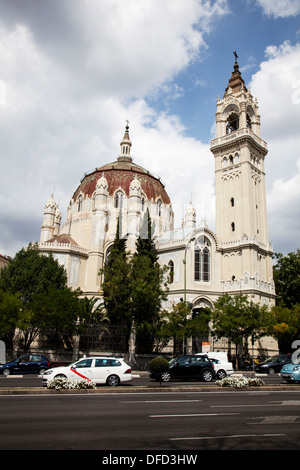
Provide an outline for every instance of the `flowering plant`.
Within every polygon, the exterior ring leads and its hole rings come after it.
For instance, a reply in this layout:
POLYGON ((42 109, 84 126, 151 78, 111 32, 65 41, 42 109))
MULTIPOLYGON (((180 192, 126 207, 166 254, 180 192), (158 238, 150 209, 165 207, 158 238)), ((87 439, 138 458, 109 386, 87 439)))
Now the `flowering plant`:
POLYGON ((237 389, 248 387, 262 386, 264 383, 262 379, 240 376, 233 376, 229 377, 225 377, 223 380, 216 381, 216 384, 222 387, 226 387, 239 388, 237 389))
POLYGON ((96 387, 95 383, 91 381, 86 380, 86 379, 79 381, 73 381, 66 378, 60 377, 58 377, 48 382, 47 387, 49 389, 54 389, 58 390, 65 389, 95 389, 96 387))

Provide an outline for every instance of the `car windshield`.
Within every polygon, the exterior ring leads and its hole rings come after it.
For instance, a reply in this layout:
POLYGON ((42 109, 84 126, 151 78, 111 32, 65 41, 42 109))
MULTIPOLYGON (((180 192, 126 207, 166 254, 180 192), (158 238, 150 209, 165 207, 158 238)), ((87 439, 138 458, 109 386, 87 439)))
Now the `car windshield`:
POLYGON ((277 359, 278 359, 279 356, 273 356, 269 358, 264 361, 264 363, 267 363, 275 361, 277 359))
POLYGON ((170 365, 178 361, 178 357, 173 357, 175 358, 172 358, 169 362, 170 365))

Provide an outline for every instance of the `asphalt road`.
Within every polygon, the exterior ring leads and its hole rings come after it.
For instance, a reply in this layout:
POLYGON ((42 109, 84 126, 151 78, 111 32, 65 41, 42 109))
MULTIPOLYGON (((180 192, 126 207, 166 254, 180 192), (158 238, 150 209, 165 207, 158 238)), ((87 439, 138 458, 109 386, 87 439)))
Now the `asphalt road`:
POLYGON ((134 393, 115 393, 73 394, 0 395, 1 416, 0 425, 0 450, 98 450, 97 457, 99 463, 107 463, 102 460, 108 456, 119 458, 122 453, 136 459, 134 467, 139 463, 154 464, 149 460, 165 453, 181 451, 187 456, 194 455, 200 458, 202 450, 300 450, 300 389, 296 388, 292 391, 219 391, 213 391, 170 392, 134 393), (145 454, 138 454, 143 449, 145 454))

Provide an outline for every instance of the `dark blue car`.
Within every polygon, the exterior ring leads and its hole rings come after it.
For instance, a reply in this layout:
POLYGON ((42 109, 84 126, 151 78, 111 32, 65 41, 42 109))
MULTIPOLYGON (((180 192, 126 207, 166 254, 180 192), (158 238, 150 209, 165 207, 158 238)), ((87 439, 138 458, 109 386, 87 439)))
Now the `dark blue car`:
POLYGON ((47 358, 42 355, 36 354, 29 354, 22 356, 11 362, 4 364, 0 364, 0 373, 5 376, 13 374, 37 373, 41 375, 50 368, 50 363, 47 358))

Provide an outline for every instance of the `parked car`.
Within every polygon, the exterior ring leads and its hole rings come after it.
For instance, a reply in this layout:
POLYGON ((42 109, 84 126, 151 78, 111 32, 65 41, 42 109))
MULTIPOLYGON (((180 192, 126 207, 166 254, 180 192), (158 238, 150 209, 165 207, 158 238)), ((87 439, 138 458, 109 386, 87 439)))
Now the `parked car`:
POLYGON ((217 359, 223 362, 229 362, 228 359, 228 355, 226 352, 220 351, 210 351, 206 353, 201 353, 204 354, 208 354, 206 355, 210 358, 217 359))
MULTIPOLYGON (((219 359, 217 354, 215 355, 212 353, 207 353, 207 356, 210 361, 212 361, 216 377, 219 381, 227 376, 232 375, 234 372, 232 363, 224 360, 219 359)), ((200 353, 195 354, 198 356, 204 355, 206 354, 200 353)), ((221 357, 223 356, 218 356, 221 357)))
POLYGON ((70 365, 63 367, 57 367, 47 370, 43 376, 42 381, 43 385, 47 385, 48 381, 55 379, 53 378, 61 377, 77 381, 85 379, 92 381, 96 384, 106 384, 110 386, 115 386, 121 383, 129 382, 132 380, 131 367, 120 358, 108 357, 90 357, 81 359, 70 365))
POLYGON ((291 363, 289 363, 284 365, 281 370, 281 376, 287 383, 291 383, 300 382, 300 358, 299 356, 291 363))
POLYGON ((4 364, 0 364, 0 373, 5 376, 12 374, 16 374, 37 373, 41 375, 50 368, 50 362, 45 356, 37 354, 28 354, 18 358, 11 362, 4 364))
MULTIPOLYGON (((169 370, 162 373, 161 376, 161 380, 164 382, 168 382, 173 379, 178 379, 182 380, 187 379, 195 379, 202 380, 206 382, 210 382, 215 376, 213 364, 206 355, 196 356, 198 355, 185 355, 183 356, 177 356, 173 358, 169 361, 169 370)), ((160 377, 155 373, 150 373, 150 377, 160 381, 160 377)))
POLYGON ((291 354, 281 354, 283 355, 279 355, 273 356, 269 358, 262 362, 258 363, 255 367, 255 371, 261 373, 266 373, 270 374, 279 373, 284 365, 292 362, 292 358, 291 354))

